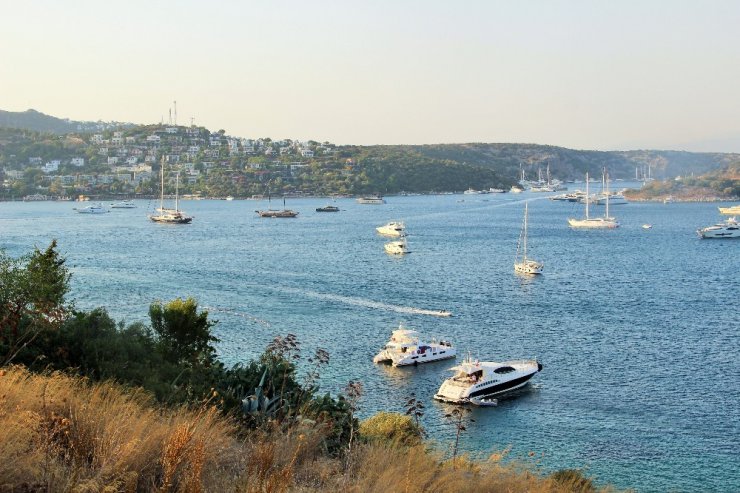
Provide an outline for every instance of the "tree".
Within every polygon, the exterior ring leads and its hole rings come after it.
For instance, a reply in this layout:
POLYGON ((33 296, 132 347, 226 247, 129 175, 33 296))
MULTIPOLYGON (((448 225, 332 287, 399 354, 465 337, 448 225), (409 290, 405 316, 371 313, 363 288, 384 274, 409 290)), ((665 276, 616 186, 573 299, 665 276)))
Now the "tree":
POLYGON ((211 334, 210 330, 217 322, 208 320, 208 311, 198 312, 197 302, 192 298, 183 299, 178 298, 165 304, 158 302, 152 304, 149 311, 152 327, 159 340, 160 345, 165 356, 173 362, 188 363, 193 366, 211 366, 215 360, 215 349, 211 344, 219 340, 211 334))
POLYGON ((24 360, 33 356, 21 354, 45 330, 56 330, 66 318, 68 310, 65 304, 65 297, 68 291, 70 275, 64 264, 66 260, 56 251, 57 243, 55 239, 44 252, 37 249, 27 258, 12 259, 0 253, 0 363, 7 364, 19 356, 24 360))

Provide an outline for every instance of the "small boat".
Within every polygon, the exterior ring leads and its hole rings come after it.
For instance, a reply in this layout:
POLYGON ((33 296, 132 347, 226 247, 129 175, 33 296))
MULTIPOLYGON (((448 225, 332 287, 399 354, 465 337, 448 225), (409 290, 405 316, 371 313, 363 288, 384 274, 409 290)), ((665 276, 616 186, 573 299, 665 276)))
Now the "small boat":
POLYGON ((522 188, 515 185, 510 188, 510 193, 522 193, 524 190, 522 188))
POLYGON ((405 235, 405 224, 402 222, 390 222, 382 226, 376 228, 376 231, 380 234, 384 236, 395 237, 399 237, 405 235))
POLYGON ((403 255, 409 253, 407 242, 405 237, 401 237, 403 239, 396 241, 389 242, 384 245, 385 252, 392 255, 403 255))
POLYGON ((400 323, 398 329, 393 331, 390 339, 383 348, 373 359, 373 363, 391 363, 393 367, 415 365, 448 359, 456 357, 456 350, 450 341, 432 339, 430 343, 416 331, 406 328, 400 323))
POLYGON ((338 207, 331 205, 327 205, 323 207, 316 208, 316 212, 339 212, 340 209, 338 207))
POLYGON ((107 209, 102 206, 102 203, 96 204, 81 208, 73 208, 77 213, 84 214, 101 214, 111 212, 107 209))
POLYGON ((113 209, 127 209, 136 208, 136 206, 133 201, 129 200, 125 200, 123 201, 111 204, 110 207, 113 209))
POLYGON ((268 193, 268 210, 259 210, 255 211, 259 217, 266 218, 295 218, 299 213, 295 211, 285 208, 285 198, 283 198, 284 210, 279 210, 271 209, 269 203, 270 205, 270 198, 268 193))
POLYGON ((605 194, 599 194, 592 199, 592 203, 596 205, 605 205, 607 201, 612 205, 619 205, 628 204, 628 200, 626 198, 621 192, 615 192, 617 193, 605 194))
POLYGON ((446 310, 439 310, 432 313, 434 316, 443 317, 451 317, 452 315, 452 313, 450 311, 446 310))
POLYGON ((517 252, 514 267, 515 272, 519 274, 534 275, 542 274, 543 264, 527 257, 528 209, 528 202, 525 202, 525 207, 524 222, 519 242, 517 246, 517 252), (520 254, 520 246, 521 248, 521 257, 520 254))
POLYGON ((385 204, 385 200, 381 196, 376 195, 372 196, 365 196, 357 198, 356 201, 359 204, 367 204, 376 205, 385 204))
POLYGON ((729 215, 731 216, 740 215, 740 205, 733 205, 735 206, 727 207, 718 207, 720 213, 724 215, 729 215))
POLYGON ((230 196, 226 196, 224 200, 229 201, 233 201, 234 199, 234 197, 229 195, 230 196))
POLYGON ((698 230, 697 232, 701 238, 709 239, 716 238, 740 238, 740 223, 733 217, 722 222, 698 230))
POLYGON ((476 190, 472 188, 470 188, 466 190, 462 193, 465 194, 471 195, 474 194, 480 194, 481 192, 476 190))
POLYGON ((535 374, 542 370, 542 365, 535 360, 515 360, 499 362, 486 362, 472 361, 469 356, 463 363, 452 368, 454 375, 444 381, 434 398, 441 401, 459 404, 465 404, 490 403, 494 396, 503 394, 520 388, 526 385, 535 374))
POLYGON ((642 227, 644 229, 651 229, 653 225, 645 223, 647 224, 643 224, 642 227))

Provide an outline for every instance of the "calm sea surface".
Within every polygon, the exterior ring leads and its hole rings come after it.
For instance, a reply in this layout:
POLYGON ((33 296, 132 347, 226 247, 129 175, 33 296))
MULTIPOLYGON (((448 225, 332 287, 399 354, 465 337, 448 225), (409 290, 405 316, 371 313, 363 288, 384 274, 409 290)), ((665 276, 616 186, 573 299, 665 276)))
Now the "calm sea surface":
POLYGON ((568 216, 582 217, 582 205, 547 201, 544 194, 517 194, 388 197, 386 205, 360 205, 349 199, 336 200, 340 213, 315 213, 314 209, 327 203, 325 199, 289 200, 287 206, 301 212, 297 219, 259 219, 253 211, 268 204, 252 201, 194 201, 181 204, 195 219, 191 225, 173 226, 154 224, 145 215, 155 204, 140 200, 138 208, 101 215, 76 215, 73 203, 0 203, 0 247, 15 257, 57 238, 73 272, 72 297, 80 309, 105 306, 116 319, 145 320, 149 302, 193 295, 219 322, 215 329, 221 358, 230 364, 257 357, 276 334, 297 333, 306 357, 320 346, 330 351, 331 363, 323 375, 322 389, 336 393, 350 380, 361 380, 366 388, 360 410, 364 417, 380 410, 404 411, 403 405, 412 391, 426 403, 425 428, 446 452, 454 431, 442 416, 452 408, 431 399, 454 361, 401 370, 372 364, 371 359, 400 322, 432 336, 450 338, 462 352, 485 361, 535 357, 545 365, 528 388, 494 408, 473 409, 474 421, 462 438, 464 449, 483 456, 511 446, 510 455, 544 471, 583 467, 600 482, 647 491, 740 491, 740 369, 739 352, 740 240, 700 240, 694 230, 721 220, 716 204, 636 203, 611 207, 623 227, 612 231, 574 231, 567 227, 568 216), (529 203, 531 256, 545 263, 545 275, 527 280, 513 274, 513 262, 526 199, 529 203), (397 259, 386 255, 374 228, 391 220, 406 221, 412 254, 397 259), (418 309, 448 309, 455 315, 448 319, 413 313, 418 309))

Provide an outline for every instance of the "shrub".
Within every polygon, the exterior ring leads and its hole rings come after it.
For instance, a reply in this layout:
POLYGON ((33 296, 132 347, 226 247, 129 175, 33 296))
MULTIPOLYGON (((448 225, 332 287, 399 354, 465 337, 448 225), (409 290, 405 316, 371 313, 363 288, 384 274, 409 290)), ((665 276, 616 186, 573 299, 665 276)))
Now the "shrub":
POLYGON ((422 431, 414 422, 410 416, 405 416, 398 413, 382 411, 360 423, 360 433, 361 437, 368 441, 373 442, 387 443, 395 445, 412 446, 421 443, 422 437, 422 431))

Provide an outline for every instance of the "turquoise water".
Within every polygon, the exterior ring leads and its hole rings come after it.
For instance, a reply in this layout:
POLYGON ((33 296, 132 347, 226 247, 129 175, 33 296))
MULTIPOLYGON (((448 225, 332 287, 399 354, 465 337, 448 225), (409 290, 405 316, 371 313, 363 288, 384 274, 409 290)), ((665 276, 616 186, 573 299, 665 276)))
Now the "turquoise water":
POLYGON ((301 212, 297 219, 259 219, 253 211, 267 204, 251 201, 184 201, 185 210, 196 217, 191 225, 172 226, 153 224, 144 216, 153 203, 138 201, 139 208, 95 216, 74 214, 71 203, 0 203, 0 247, 17 256, 57 238, 73 272, 73 297, 79 309, 106 306, 116 319, 145 320, 150 301, 192 295, 220 321, 216 327, 221 357, 230 364, 256 357, 276 334, 297 333, 306 357, 320 346, 331 352, 331 366, 323 373, 322 388, 336 393, 351 379, 360 379, 366 388, 360 411, 365 416, 384 409, 399 411, 412 391, 426 403, 425 428, 445 451, 454 432, 443 416, 451 407, 431 400, 453 360, 405 370, 373 365, 371 359, 400 321, 432 336, 450 338, 462 352, 486 360, 536 357, 545 367, 528 388, 493 408, 475 409, 462 448, 484 456, 512 445, 510 455, 546 472, 561 468, 583 467, 600 482, 645 491, 740 491, 736 454, 740 448, 740 385, 738 297, 740 240, 699 240, 694 230, 719 221, 718 204, 628 204, 611 208, 623 225, 614 231, 573 231, 567 227, 567 217, 584 214, 579 205, 546 201, 543 194, 517 194, 388 197, 386 206, 360 205, 349 199, 336 200, 340 213, 314 213, 326 199, 289 200, 288 206, 301 212), (529 199, 531 256, 545 263, 544 276, 522 280, 512 272, 525 199, 529 199), (374 228, 391 220, 405 220, 412 254, 397 259, 386 255, 374 228), (413 313, 418 309, 448 309, 455 315, 448 319, 413 313))

